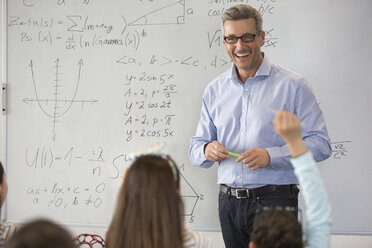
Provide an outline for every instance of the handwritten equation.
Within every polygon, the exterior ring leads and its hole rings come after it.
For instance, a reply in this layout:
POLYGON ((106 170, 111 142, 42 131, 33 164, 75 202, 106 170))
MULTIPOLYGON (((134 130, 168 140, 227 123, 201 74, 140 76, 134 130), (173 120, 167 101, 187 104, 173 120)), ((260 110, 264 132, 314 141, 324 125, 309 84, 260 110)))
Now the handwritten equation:
POLYGON ((123 99, 125 99, 123 116, 124 116, 125 141, 130 142, 135 139, 148 138, 160 138, 165 139, 175 137, 175 132, 172 126, 173 119, 176 118, 176 110, 174 106, 175 99, 178 93, 175 74, 171 73, 154 74, 150 74, 146 72, 141 72, 137 74, 126 74, 123 86, 124 88, 123 99))
POLYGON ((348 155, 348 151, 349 153, 347 146, 352 142, 350 141, 336 141, 338 142, 333 142, 331 143, 332 149, 332 157, 335 159, 339 159, 346 158, 348 155))
POLYGON ((33 46, 35 42, 41 45, 46 45, 50 47, 58 46, 63 47, 67 50, 75 50, 79 48, 110 47, 129 47, 138 50, 140 42, 140 35, 137 30, 128 31, 126 23, 120 15, 116 20, 95 20, 89 16, 75 15, 67 15, 61 18, 51 17, 47 16, 39 17, 8 16, 8 29, 11 30, 15 29, 19 30, 18 39, 25 45, 33 46))
MULTIPOLYGON (((133 20, 129 20, 121 13, 98 20, 88 15, 78 15, 74 14, 57 17, 46 16, 34 17, 28 16, 10 15, 8 19, 8 26, 9 30, 17 29, 19 33, 18 37, 23 44, 31 44, 35 42, 49 46, 62 46, 67 50, 73 50, 86 48, 103 47, 120 47, 131 48, 135 50, 139 49, 141 39, 145 37, 150 38, 144 28, 154 25, 164 26, 185 24, 185 15, 194 13, 192 9, 186 9, 184 1, 175 1, 170 3, 163 3, 146 13, 141 13, 133 20)), ((63 0, 59 0, 56 4, 59 6, 69 5, 69 1, 63 0)), ((26 3, 24 0, 24 6, 31 8, 38 5, 30 2, 26 3)), ((88 5, 90 1, 86 0, 81 3, 88 5)))
MULTIPOLYGON (((83 155, 73 147, 71 147, 60 153, 53 152, 53 148, 44 146, 42 147, 30 148, 26 149, 25 154, 25 163, 29 168, 42 169, 52 168, 61 166, 66 167, 70 167, 74 165, 74 161, 81 161, 76 163, 77 164, 83 162, 91 162, 89 163, 97 162, 101 163, 106 162, 104 156, 104 152, 102 147, 93 147, 89 155, 83 155)), ((94 175, 94 169, 92 174, 94 175)))
MULTIPOLYGON (((190 55, 188 56, 169 56, 165 55, 151 54, 153 55, 139 57, 134 55, 124 55, 119 58, 115 63, 121 64, 125 66, 135 66, 142 67, 144 66, 149 67, 167 68, 171 66, 176 66, 181 68, 185 68, 198 69, 205 71, 208 69, 226 69, 230 66, 232 61, 225 56, 213 55, 207 59, 203 59, 195 55, 195 56, 190 55)), ((155 81, 155 79, 162 81, 166 80, 167 75, 162 74, 158 75, 150 75, 146 72, 142 72, 142 74, 137 76, 138 79, 142 81, 155 81)), ((128 78, 125 74, 125 80, 129 83, 134 76, 128 78)))
POLYGON ((220 17, 225 10, 230 6, 233 4, 247 4, 251 5, 257 9, 261 14, 263 16, 268 15, 272 15, 276 14, 276 8, 277 0, 225 0, 208 0, 208 4, 214 6, 208 10, 208 16, 211 17, 216 16, 220 17))
POLYGON ((97 184, 93 186, 86 186, 77 184, 67 185, 62 183, 56 182, 49 185, 37 186, 29 186, 26 190, 26 194, 32 204, 36 206, 41 205, 46 206, 49 208, 53 208, 66 209, 82 207, 87 208, 99 208, 102 204, 104 200, 104 195, 106 188, 106 184, 103 182, 97 184))
MULTIPOLYGON (((54 179, 52 175, 48 173, 48 179, 52 178, 52 182, 49 183, 37 182, 28 185, 23 189, 26 195, 26 199, 33 207, 46 207, 49 209, 71 210, 78 209, 99 209, 105 204, 105 200, 107 196, 107 185, 110 181, 120 179, 124 170, 134 160, 130 154, 114 155, 114 159, 106 153, 104 147, 95 147, 86 154, 76 147, 73 146, 60 153, 51 147, 30 148, 26 150, 25 165, 28 168, 37 170, 41 173, 41 170, 62 170, 66 172, 73 170, 77 170, 84 175, 84 178, 95 177, 95 181, 89 180, 89 183, 84 183, 79 180, 75 183, 71 182, 72 180, 65 180, 61 183, 60 179, 54 179), (91 162, 93 166, 85 166, 81 164, 83 160, 91 162), (102 167, 107 173, 101 173, 102 167), (99 167, 99 173, 96 173, 99 167), (81 167, 86 167, 85 170, 81 167)), ((185 203, 185 211, 184 215, 188 217, 191 224, 195 220, 194 212, 198 202, 204 200, 205 195, 197 193, 197 189, 186 178, 183 174, 186 171, 184 163, 179 168, 181 180, 181 184, 182 196, 185 203)))

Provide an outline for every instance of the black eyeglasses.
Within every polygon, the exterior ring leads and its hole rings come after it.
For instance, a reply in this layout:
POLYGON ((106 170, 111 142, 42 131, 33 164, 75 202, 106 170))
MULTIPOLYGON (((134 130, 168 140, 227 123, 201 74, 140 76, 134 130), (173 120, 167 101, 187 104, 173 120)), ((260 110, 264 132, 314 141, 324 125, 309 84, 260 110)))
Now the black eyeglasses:
POLYGON ((261 33, 261 31, 259 31, 255 34, 247 33, 242 36, 238 37, 234 36, 225 36, 223 37, 224 41, 228 44, 236 44, 240 38, 244 43, 252 42, 255 38, 255 37, 261 33))

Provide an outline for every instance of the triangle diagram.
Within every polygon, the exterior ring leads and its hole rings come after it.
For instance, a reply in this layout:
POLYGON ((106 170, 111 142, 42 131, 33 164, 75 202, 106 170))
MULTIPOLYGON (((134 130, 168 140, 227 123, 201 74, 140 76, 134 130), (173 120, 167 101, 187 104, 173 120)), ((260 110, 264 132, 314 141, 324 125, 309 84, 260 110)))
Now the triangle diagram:
POLYGON ((194 189, 184 176, 182 174, 180 170, 179 169, 180 174, 181 194, 184 205, 184 215, 187 216, 192 216, 197 203, 198 202, 200 197, 199 195, 194 189))
POLYGON ((150 12, 133 21, 128 24, 128 26, 132 26, 153 25, 176 24, 184 24, 185 22, 185 0, 181 0, 174 2, 164 6, 160 8, 150 12))

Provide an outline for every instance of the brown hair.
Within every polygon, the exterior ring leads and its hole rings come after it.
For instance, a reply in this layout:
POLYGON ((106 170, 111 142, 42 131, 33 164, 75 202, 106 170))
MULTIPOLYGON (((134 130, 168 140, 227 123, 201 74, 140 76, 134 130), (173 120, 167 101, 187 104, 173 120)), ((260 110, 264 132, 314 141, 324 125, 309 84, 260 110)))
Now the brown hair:
POLYGON ((21 227, 7 242, 5 246, 7 248, 75 248, 72 236, 64 228, 57 224, 49 220, 39 219, 30 222, 21 227))
POLYGON ((183 245, 182 235, 183 223, 182 215, 183 211, 183 207, 179 191, 180 187, 179 172, 174 161, 168 157, 163 157, 156 155, 144 155, 135 160, 128 170, 121 188, 115 213, 109 232, 110 247, 119 248, 135 247, 138 248, 181 248, 183 245))
POLYGON ((235 21, 245 19, 254 18, 255 20, 257 32, 262 31, 263 20, 261 15, 260 12, 251 6, 246 4, 240 4, 231 7, 225 11, 222 15, 222 27, 226 20, 233 21, 235 21))
POLYGON ((3 203, 4 203, 8 190, 8 185, 5 176, 5 171, 3 166, 1 162, 0 163, 0 211, 1 213, 1 208, 3 203))
POLYGON ((263 211, 256 215, 254 221, 253 226, 253 230, 251 235, 251 239, 254 243, 256 248, 299 248, 303 247, 302 234, 302 229, 301 225, 296 218, 293 213, 280 209, 275 208, 263 211))
POLYGON ((4 168, 1 162, 0 163, 0 184, 4 183, 3 182, 4 170, 4 168))

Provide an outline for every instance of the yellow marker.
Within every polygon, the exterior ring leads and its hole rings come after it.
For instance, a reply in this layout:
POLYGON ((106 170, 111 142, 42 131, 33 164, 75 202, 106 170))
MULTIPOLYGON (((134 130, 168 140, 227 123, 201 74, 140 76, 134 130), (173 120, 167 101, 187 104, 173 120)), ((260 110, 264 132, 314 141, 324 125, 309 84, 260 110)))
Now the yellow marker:
POLYGON ((235 153, 229 152, 228 151, 228 155, 231 156, 236 157, 236 158, 240 157, 240 155, 235 153))

